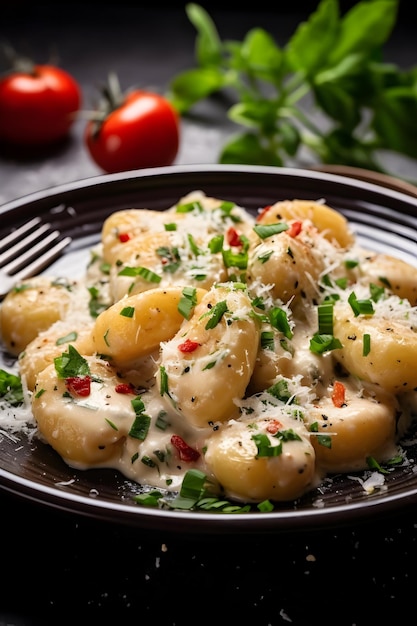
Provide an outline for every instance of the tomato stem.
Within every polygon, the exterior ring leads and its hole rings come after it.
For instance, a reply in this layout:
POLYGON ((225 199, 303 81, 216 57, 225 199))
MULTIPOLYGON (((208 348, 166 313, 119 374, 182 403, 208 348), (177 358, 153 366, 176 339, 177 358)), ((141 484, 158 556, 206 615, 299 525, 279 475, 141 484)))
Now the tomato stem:
POLYGON ((7 67, 6 74, 15 73, 22 73, 26 74, 35 75, 36 74, 35 63, 29 57, 18 54, 13 47, 3 41, 1 44, 1 49, 2 55, 6 61, 7 67))

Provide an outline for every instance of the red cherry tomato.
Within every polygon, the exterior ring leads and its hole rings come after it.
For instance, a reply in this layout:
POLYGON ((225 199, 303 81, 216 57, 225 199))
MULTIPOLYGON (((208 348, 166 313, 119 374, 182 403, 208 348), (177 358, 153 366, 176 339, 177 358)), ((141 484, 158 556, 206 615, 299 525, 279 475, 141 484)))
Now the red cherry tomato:
POLYGON ((167 99, 158 94, 144 90, 134 90, 122 97, 115 106, 109 108, 102 121, 88 121, 85 133, 85 141, 92 158, 105 172, 112 173, 143 168, 171 165, 175 159, 179 148, 179 117, 175 109, 167 99))
POLYGON ((34 65, 27 71, 14 71, 0 78, 0 141, 15 145, 28 146, 39 146, 53 143, 64 138, 68 133, 81 104, 81 90, 75 79, 65 71, 53 65, 34 65))

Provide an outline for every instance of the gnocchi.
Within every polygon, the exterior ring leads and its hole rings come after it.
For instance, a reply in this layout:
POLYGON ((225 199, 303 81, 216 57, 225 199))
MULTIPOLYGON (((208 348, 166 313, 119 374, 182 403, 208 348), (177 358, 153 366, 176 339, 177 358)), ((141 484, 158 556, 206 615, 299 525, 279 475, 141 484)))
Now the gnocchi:
POLYGON ((392 297, 384 303, 391 302, 392 306, 387 308, 379 314, 364 315, 355 315, 348 304, 336 303, 334 314, 334 333, 336 338, 340 340, 342 347, 335 351, 335 358, 349 371, 363 380, 380 385, 384 389, 393 393, 405 392, 417 388, 417 369, 415 365, 415 356, 417 352, 417 320, 416 313, 406 301, 392 297), (369 352, 365 348, 365 342, 369 342, 369 352))
POLYGON ((335 380, 327 395, 323 396, 306 414, 312 434, 311 439, 320 467, 329 472, 343 472, 366 469, 368 457, 386 460, 396 455, 395 441, 398 405, 394 396, 378 388, 372 389, 372 386, 358 386, 357 381, 353 379, 343 383, 345 390, 343 402, 339 404, 332 399, 335 384, 341 384, 335 380))
POLYGON ((208 466, 229 496, 242 501, 259 502, 266 500, 278 501, 295 500, 317 483, 317 477, 315 459, 315 451, 304 423, 291 416, 287 406, 278 407, 272 405, 268 411, 260 409, 260 414, 232 419, 209 438, 205 458, 208 466))
MULTIPOLYGON (((127 367, 142 357, 149 354, 158 348, 161 343, 172 338, 181 326, 184 318, 179 309, 180 300, 183 296, 183 287, 172 287, 164 289, 155 288, 121 299, 100 314, 95 321, 92 333, 92 337, 96 352, 104 356, 117 366, 127 367)), ((194 295, 196 306, 206 292, 202 289, 197 289, 194 295)))
POLYGON ((258 324, 251 315, 252 307, 247 291, 234 283, 227 283, 216 286, 207 293, 196 307, 192 317, 182 325, 172 340, 161 344, 161 369, 164 374, 159 376, 159 387, 162 394, 169 396, 176 411, 180 412, 187 421, 196 426, 205 426, 210 422, 223 421, 231 417, 236 411, 235 399, 243 396, 250 380, 253 371, 259 340, 258 324))
POLYGON ((26 347, 40 332, 48 329, 55 322, 64 318, 70 304, 71 298, 70 294, 71 284, 66 281, 52 280, 43 276, 39 276, 24 282, 7 294, 0 309, 0 324, 2 339, 8 351, 15 356, 19 355, 26 347))
POLYGON ((261 223, 268 224, 282 221, 291 223, 293 221, 302 221, 312 226, 318 232, 319 232, 332 243, 344 248, 350 247, 354 242, 354 236, 352 231, 346 218, 339 212, 322 202, 301 200, 295 200, 293 201, 281 201, 265 208, 258 221, 261 223))
POLYGON ((256 216, 233 202, 207 196, 201 191, 193 191, 163 212, 137 208, 115 211, 103 224, 100 243, 94 250, 95 263, 90 265, 83 280, 70 284, 41 276, 32 280, 30 289, 18 289, 7 296, 0 308, 2 340, 6 350, 17 358, 17 367, 26 383, 39 436, 73 468, 108 467, 120 470, 126 477, 167 492, 179 490, 190 470, 203 473, 208 494, 242 503, 282 502, 297 499, 317 487, 326 476, 376 467, 401 454, 401 438, 412 426, 417 414, 417 269, 398 259, 359 248, 346 217, 320 200, 284 200, 261 209, 256 216))
POLYGON ((33 391, 35 387, 37 375, 49 365, 53 363, 55 358, 59 357, 68 345, 73 345, 78 351, 84 355, 92 355, 96 352, 92 337, 92 324, 86 324, 84 327, 78 324, 75 332, 73 323, 59 321, 55 323, 47 330, 39 333, 26 347, 19 355, 19 367, 21 375, 25 378, 26 384, 29 390, 33 391))
POLYGON ((49 365, 39 373, 33 395, 32 408, 40 433, 65 460, 77 467, 84 467, 90 464, 100 464, 118 454, 129 431, 134 417, 134 411, 129 394, 117 394, 117 383, 124 384, 121 380, 119 382, 109 363, 94 357, 88 357, 90 375, 88 398, 83 392, 84 387, 77 387, 77 377, 58 378, 54 364, 49 365))

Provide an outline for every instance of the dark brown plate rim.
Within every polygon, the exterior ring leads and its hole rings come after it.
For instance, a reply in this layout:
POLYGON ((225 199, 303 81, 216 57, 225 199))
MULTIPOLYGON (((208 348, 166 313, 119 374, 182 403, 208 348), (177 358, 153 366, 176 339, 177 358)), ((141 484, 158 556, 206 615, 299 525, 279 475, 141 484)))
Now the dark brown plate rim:
MULTIPOLYGON (((343 213, 353 222, 360 238, 371 247, 380 247, 400 256, 405 255, 417 264, 417 198, 400 191, 362 180, 325 172, 302 169, 249 166, 198 165, 194 166, 174 166, 92 177, 33 193, 0 206, 0 237, 33 215, 41 215, 59 229, 74 238, 73 245, 66 255, 78 257, 98 236, 103 219, 112 212, 121 208, 142 207, 163 210, 193 189, 200 189, 207 194, 235 201, 253 211, 281 199, 324 199, 327 203, 343 213)), ((417 480, 413 463, 397 469, 387 478, 386 488, 367 495, 356 480, 343 476, 336 477, 322 489, 294 503, 284 503, 269 513, 256 512, 233 514, 143 508, 133 502, 134 485, 111 470, 75 471, 68 467, 44 444, 30 442, 23 437, 16 444, 4 436, 0 443, 0 489, 32 502, 107 522, 180 532, 205 533, 277 532, 285 530, 302 530, 349 524, 370 519, 375 514, 389 515, 417 502, 417 480)))

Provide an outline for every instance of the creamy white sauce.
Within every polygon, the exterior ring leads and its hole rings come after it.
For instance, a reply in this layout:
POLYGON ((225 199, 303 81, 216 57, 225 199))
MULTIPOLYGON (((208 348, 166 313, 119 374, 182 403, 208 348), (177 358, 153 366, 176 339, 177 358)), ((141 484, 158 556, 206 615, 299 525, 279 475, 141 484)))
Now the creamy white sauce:
MULTIPOLYGON (((366 457, 376 455, 381 463, 397 453, 399 436, 407 430, 417 406, 417 393, 410 392, 405 396, 379 393, 378 385, 362 383, 348 372, 341 372, 331 350, 320 356, 310 350, 310 340, 318 328, 316 302, 306 300, 303 307, 274 299, 274 284, 281 279, 277 274, 265 282, 256 277, 247 284, 249 299, 262 299, 266 311, 278 306, 285 312, 292 337, 286 338, 261 319, 263 310, 244 305, 236 309, 216 346, 203 356, 181 353, 179 347, 184 341, 180 331, 176 337, 162 343, 159 351, 140 359, 128 369, 114 368, 95 354, 86 355, 92 373, 91 392, 86 398, 67 392, 66 381, 58 378, 53 364, 39 372, 35 391, 26 391, 26 404, 20 409, 3 408, 0 414, 0 436, 10 436, 26 427, 32 432, 38 423, 40 437, 53 446, 70 466, 85 470, 91 467, 110 467, 121 471, 127 478, 156 488, 178 491, 188 469, 196 468, 205 472, 219 493, 236 500, 254 502, 264 499, 292 499, 320 484, 329 468, 310 444, 328 431, 331 439, 344 436, 323 427, 325 413, 347 420, 355 433, 351 437, 352 449, 330 461, 331 470, 345 472, 366 469, 366 457), (274 429, 278 421, 281 432, 295 431, 301 440, 283 441, 281 454, 262 461, 272 478, 261 472, 255 485, 245 487, 245 472, 257 476, 259 451, 252 434, 264 434, 271 448, 281 445, 274 429), (400 429, 372 448, 373 436, 362 425, 367 412, 377 415, 381 411, 388 433, 400 415, 400 429), (250 367, 254 392, 233 394, 221 364, 229 361, 237 381, 250 367), (132 400, 140 397, 149 422, 144 439, 132 436, 130 430, 136 418, 132 400), (257 315, 259 319, 256 344, 245 346, 245 331, 234 332, 237 320, 253 320, 257 315), (217 411, 206 410, 211 401, 213 409, 225 399, 221 395, 231 394, 233 407, 227 419, 212 417, 217 411), (331 398, 335 381, 342 381, 346 392, 346 402, 343 408, 335 406, 331 398), (192 406, 199 394, 205 397, 205 412, 198 424, 192 417, 192 406), (273 331, 276 348, 272 351, 258 345, 264 330, 273 331), (289 396, 280 399, 265 390, 274 383, 286 385, 289 396), (225 463, 221 455, 229 449, 232 458, 234 449, 245 448, 245 458, 225 463), (135 393, 117 393, 116 387, 124 383, 133 383, 135 393), (187 388, 188 370, 198 371, 198 382, 187 388), (364 450, 359 444, 366 432, 370 447, 364 450), (224 482, 217 478, 224 470, 227 474, 224 482), (163 372, 167 374, 168 386, 164 389, 163 372), (183 459, 177 442, 183 446, 183 459), (318 423, 319 431, 310 431, 318 423), (258 357, 252 360, 253 349, 258 357)), ((233 209, 235 220, 216 209, 219 203, 196 192, 183 201, 197 200, 208 210, 182 215, 169 239, 170 245, 178 250, 180 268, 175 272, 163 272, 157 263, 148 268, 161 275, 160 288, 173 284, 200 286, 207 289, 228 285, 228 274, 241 272, 236 268, 224 269, 221 253, 211 254, 208 245, 214 235, 224 235, 224 249, 229 249, 227 230, 234 227, 241 235, 250 235, 255 220, 240 207, 233 209), (197 255, 193 249, 194 242, 202 252, 197 255), (195 280, 204 273, 204 280, 195 280)), ((100 268, 101 243, 94 250, 95 261, 75 287, 66 314, 49 330, 95 324, 89 313, 90 287, 98 287, 103 306, 110 306, 115 293, 126 295, 133 282, 138 290, 152 288, 155 284, 117 275, 119 267, 113 267, 110 277, 102 274, 100 268)), ((306 238, 316 259, 326 266, 318 280, 333 272, 332 287, 319 284, 308 271, 299 277, 314 296, 336 293, 352 316, 346 297, 354 290, 357 298, 369 298, 369 286, 363 276, 347 288, 338 287, 333 280, 343 275, 343 262, 361 253, 353 246, 347 251, 334 246, 321 235, 314 237, 308 223, 306 238)), ((374 303, 375 319, 394 318, 414 331, 417 323, 416 307, 397 295, 390 295, 374 303)), ((142 228, 166 233, 164 224, 175 222, 175 207, 153 222, 147 214, 142 228)), ((271 248, 272 241, 267 239, 255 245, 257 257, 271 248)), ((363 488, 371 490, 381 485, 374 479, 363 488)), ((134 263, 130 257, 119 261, 125 266, 134 263)), ((266 260, 262 275, 267 276, 266 260)), ((20 372, 17 361, 13 371, 20 372)))

